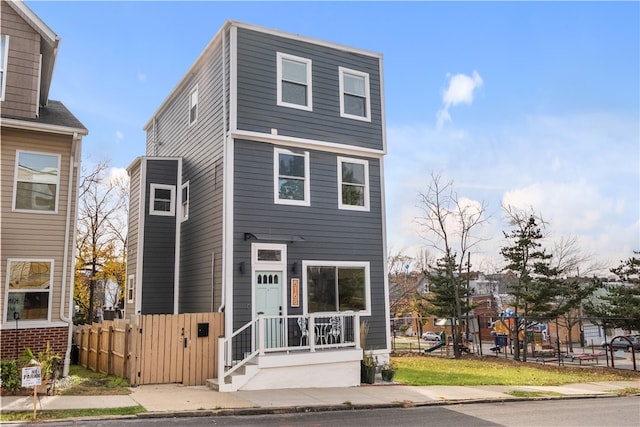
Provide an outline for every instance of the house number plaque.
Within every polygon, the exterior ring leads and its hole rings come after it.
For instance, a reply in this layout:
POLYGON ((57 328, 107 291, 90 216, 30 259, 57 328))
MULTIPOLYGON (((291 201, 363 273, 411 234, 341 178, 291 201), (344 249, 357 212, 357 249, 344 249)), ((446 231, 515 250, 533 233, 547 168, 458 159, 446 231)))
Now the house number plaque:
POLYGON ((291 279, 291 307, 299 307, 299 280, 298 278, 295 278, 291 279))

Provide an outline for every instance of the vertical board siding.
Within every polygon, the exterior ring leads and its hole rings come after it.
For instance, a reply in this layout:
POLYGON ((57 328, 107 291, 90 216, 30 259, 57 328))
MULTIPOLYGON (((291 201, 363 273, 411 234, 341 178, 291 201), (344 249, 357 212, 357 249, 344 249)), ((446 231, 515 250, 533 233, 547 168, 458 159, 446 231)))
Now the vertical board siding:
POLYGON ((239 129, 270 134, 272 128, 278 129, 278 135, 311 139, 372 149, 383 150, 383 145, 380 58, 321 45, 241 28, 238 28, 238 43, 237 112, 239 129), (313 111, 277 106, 277 52, 287 53, 312 60, 313 111), (340 118, 339 70, 340 66, 370 74, 371 122, 340 118))
POLYGON ((144 271, 142 281, 142 314, 171 314, 174 310, 174 279, 175 267, 176 223, 180 204, 175 205, 176 213, 172 216, 149 215, 150 191, 150 184, 164 184, 176 186, 176 200, 180 192, 177 186, 178 159, 164 159, 162 160, 147 160, 145 215, 144 246, 143 257, 144 271))
MULTIPOLYGON (((234 327, 239 327, 251 319, 251 264, 250 241, 244 241, 244 232, 280 235, 302 236, 305 240, 288 243, 288 278, 295 277, 302 278, 302 260, 352 261, 370 261, 371 301, 371 316, 362 318, 370 323, 370 332, 366 342, 375 348, 386 348, 386 313, 385 308, 382 210, 380 180, 380 160, 373 158, 367 159, 369 163, 370 212, 338 210, 337 155, 330 153, 310 151, 311 206, 290 206, 273 204, 273 145, 246 141, 236 141, 234 177, 235 188, 234 207, 234 266, 244 261, 247 270, 243 275, 234 267, 234 327), (293 262, 298 262, 298 275, 292 276, 290 272, 293 262)), ((290 313, 301 312, 302 302, 300 308, 289 308, 290 313)))
MULTIPOLYGON (((72 185, 73 194, 69 194, 69 180, 76 184, 75 177, 69 174, 72 142, 70 136, 10 129, 2 127, 0 135, 0 184, 0 216, 2 220, 0 226, 0 252, 2 256, 0 264, 0 299, 1 315, 0 324, 5 322, 4 312, 7 281, 7 258, 46 259, 53 259, 53 281, 51 285, 51 302, 50 317, 51 321, 60 321, 60 310, 63 285, 67 287, 73 273, 74 259, 70 256, 74 247, 73 234, 76 206, 76 185, 72 185), (58 213, 20 212, 13 212, 12 207, 15 181, 16 157, 18 150, 32 151, 50 154, 60 154, 60 179, 58 187, 58 213), (66 241, 69 250, 68 263, 64 266, 64 247, 66 241), (71 217, 69 233, 65 234, 67 216, 71 217), (67 283, 62 282, 65 267, 67 272, 67 283), (67 210, 69 197, 72 198, 71 210, 67 210)), ((68 303, 65 303, 64 313, 68 313, 68 303)), ((64 300, 69 296, 68 291, 64 300)))
POLYGON ((128 320, 121 319, 77 327, 74 333, 74 342, 79 348, 79 364, 91 370, 127 378, 131 385, 181 383, 186 386, 205 385, 207 379, 217 378, 218 337, 223 333, 224 317, 223 313, 192 313, 177 315, 147 315, 128 320), (209 337, 197 337, 198 323, 209 323, 209 337))

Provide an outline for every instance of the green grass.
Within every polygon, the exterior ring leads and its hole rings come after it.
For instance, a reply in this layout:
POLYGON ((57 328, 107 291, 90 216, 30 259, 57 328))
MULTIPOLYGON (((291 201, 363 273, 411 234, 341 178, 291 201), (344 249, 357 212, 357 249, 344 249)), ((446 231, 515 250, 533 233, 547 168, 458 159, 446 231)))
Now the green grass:
POLYGON ((495 385, 528 385, 547 386, 596 381, 619 381, 640 379, 640 373, 629 371, 617 371, 609 369, 563 367, 517 362, 508 359, 471 357, 459 359, 454 359, 430 356, 409 356, 391 358, 397 367, 395 381, 408 385, 419 386, 439 385, 460 386, 495 385))
MULTIPOLYGON (((141 406, 133 406, 131 407, 108 408, 94 409, 81 409, 59 410, 45 410, 36 412, 36 420, 43 420, 62 419, 97 416, 120 416, 133 415, 147 411, 141 406)), ((4 422, 13 421, 31 421, 33 418, 33 411, 28 411, 6 412, 3 411, 0 415, 0 421, 4 422)))
POLYGON ((505 393, 517 397, 524 397, 528 398, 537 397, 547 397, 552 396, 556 397, 563 396, 563 394, 558 392, 546 391, 534 391, 516 390, 512 390, 505 393))
POLYGON ((123 395, 130 394, 129 384, 127 380, 118 377, 106 375, 98 372, 94 372, 78 365, 70 365, 69 375, 67 379, 68 383, 65 387, 57 390, 57 394, 62 395, 123 395))

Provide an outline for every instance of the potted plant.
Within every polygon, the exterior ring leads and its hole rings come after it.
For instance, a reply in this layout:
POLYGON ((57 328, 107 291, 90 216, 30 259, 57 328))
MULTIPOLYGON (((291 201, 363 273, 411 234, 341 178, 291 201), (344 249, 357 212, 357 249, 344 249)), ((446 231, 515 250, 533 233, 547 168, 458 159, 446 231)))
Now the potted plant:
POLYGON ((381 369, 381 374, 382 380, 388 382, 392 382, 394 378, 396 371, 396 366, 391 362, 384 364, 381 369))
POLYGON ((361 362, 361 383, 368 384, 375 384, 376 365, 375 358, 371 355, 363 351, 363 359, 361 362))

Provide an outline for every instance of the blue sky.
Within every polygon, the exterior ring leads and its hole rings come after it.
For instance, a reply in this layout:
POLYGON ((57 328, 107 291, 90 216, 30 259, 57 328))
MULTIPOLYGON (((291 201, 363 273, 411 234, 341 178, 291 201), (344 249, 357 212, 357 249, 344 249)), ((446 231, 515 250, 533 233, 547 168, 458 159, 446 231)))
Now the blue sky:
POLYGON ((489 270, 500 267, 499 247, 503 246, 502 231, 509 229, 500 210, 503 204, 535 209, 548 223, 548 245, 561 238, 576 237, 584 251, 613 266, 640 247, 640 2, 268 2, 80 2, 25 1, 28 6, 62 38, 49 98, 62 101, 90 129, 82 149, 86 166, 107 158, 114 168, 125 168, 145 151, 144 125, 228 18, 383 53, 388 154, 385 159, 388 250, 412 255, 426 244, 415 224, 417 196, 429 183, 432 172, 452 181, 459 197, 470 204, 485 203, 489 222, 480 232, 491 239, 474 248, 473 266, 489 270))

